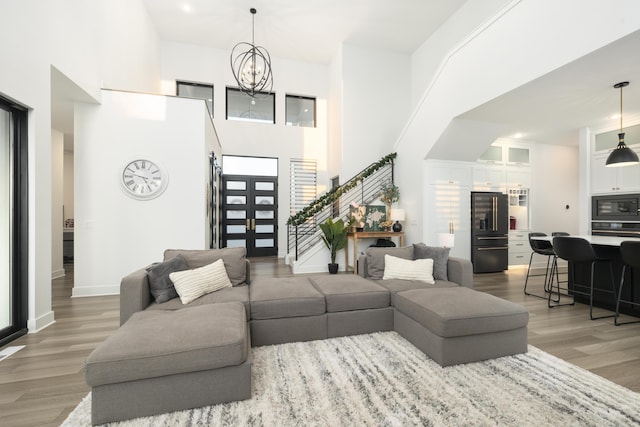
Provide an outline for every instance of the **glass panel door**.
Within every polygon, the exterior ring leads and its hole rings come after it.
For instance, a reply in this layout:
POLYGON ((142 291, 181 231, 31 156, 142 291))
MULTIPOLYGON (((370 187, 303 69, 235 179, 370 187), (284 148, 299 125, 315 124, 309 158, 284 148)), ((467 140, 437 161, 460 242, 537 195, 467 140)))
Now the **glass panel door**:
POLYGON ((27 282, 28 250, 27 243, 28 223, 27 196, 28 192, 27 181, 27 111, 0 97, 0 346, 26 333, 27 329, 27 282))
POLYGON ((12 210, 11 189, 12 184, 11 169, 11 113, 0 108, 0 330, 10 327, 12 323, 12 316, 13 308, 11 302, 11 254, 10 250, 12 238, 11 233, 11 214, 12 210))
POLYGON ((247 256, 270 256, 277 255, 277 177, 234 175, 223 175, 222 233, 221 247, 247 247, 247 256))

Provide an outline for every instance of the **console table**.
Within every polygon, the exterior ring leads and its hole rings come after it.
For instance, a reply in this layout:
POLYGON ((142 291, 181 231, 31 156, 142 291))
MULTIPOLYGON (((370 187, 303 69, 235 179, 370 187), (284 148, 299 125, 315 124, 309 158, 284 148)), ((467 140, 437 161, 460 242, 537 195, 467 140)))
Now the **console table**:
POLYGON ((384 231, 363 231, 361 232, 351 232, 347 234, 347 245, 345 248, 345 272, 349 272, 349 268, 353 269, 354 274, 357 274, 358 244, 358 241, 362 239, 366 239, 389 238, 398 237, 400 247, 404 246, 404 232, 384 231), (349 265, 349 241, 353 240, 353 265, 349 265))

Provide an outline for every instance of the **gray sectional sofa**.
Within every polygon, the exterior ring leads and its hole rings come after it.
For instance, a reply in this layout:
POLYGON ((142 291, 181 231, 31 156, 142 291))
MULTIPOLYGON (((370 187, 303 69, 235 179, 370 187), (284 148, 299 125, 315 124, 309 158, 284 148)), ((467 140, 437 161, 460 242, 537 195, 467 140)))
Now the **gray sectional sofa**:
POLYGON ((473 290, 472 267, 470 261, 448 257, 448 251, 419 244, 400 248, 370 248, 358 260, 358 274, 320 275, 285 278, 250 277, 250 265, 243 248, 212 250, 166 250, 163 263, 136 271, 123 278, 121 284, 121 328, 97 348, 86 360, 86 381, 92 388, 92 423, 97 424, 230 401, 250 398, 251 347, 383 331, 395 330, 443 366, 526 352, 526 329, 528 314, 521 306, 473 290), (232 286, 205 295, 187 304, 172 296, 165 269, 180 261, 182 270, 205 266, 221 258, 232 286), (417 280, 385 279, 385 255, 410 261, 417 257, 434 259, 434 284, 417 280))

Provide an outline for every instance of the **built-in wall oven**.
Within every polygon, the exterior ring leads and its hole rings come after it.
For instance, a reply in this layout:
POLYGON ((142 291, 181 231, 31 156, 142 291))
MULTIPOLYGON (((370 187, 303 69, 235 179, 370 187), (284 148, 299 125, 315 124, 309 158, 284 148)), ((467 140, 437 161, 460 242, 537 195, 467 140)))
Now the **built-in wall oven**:
POLYGON ((640 220, 640 194, 629 194, 627 195, 619 195, 597 196, 592 196, 592 220, 610 221, 615 220, 625 221, 630 220, 640 220))
POLYGON ((622 195, 592 196, 592 235, 601 235, 625 237, 640 237, 640 194, 628 194, 622 195))

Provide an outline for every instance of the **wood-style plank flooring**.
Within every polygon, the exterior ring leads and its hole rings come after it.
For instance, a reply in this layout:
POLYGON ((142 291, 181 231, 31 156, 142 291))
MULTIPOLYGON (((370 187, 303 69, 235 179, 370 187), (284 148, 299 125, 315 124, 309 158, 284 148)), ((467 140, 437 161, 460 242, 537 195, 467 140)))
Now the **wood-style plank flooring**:
MULTIPOLYGON (((52 281, 52 305, 55 312, 56 323, 38 333, 25 335, 7 346, 26 345, 24 349, 0 362, 0 426, 58 426, 89 391, 84 381, 83 361, 95 347, 119 327, 119 302, 117 296, 70 298, 73 281, 73 266, 66 266, 67 277, 52 281)), ((518 269, 503 273, 475 275, 476 289, 522 304, 530 312, 529 343, 556 356, 589 370, 640 393, 640 323, 615 327, 612 319, 588 321, 588 306, 580 305, 549 309, 542 299, 523 295, 522 288, 526 270, 518 269)), ((252 276, 286 277, 292 274, 282 259, 261 258, 252 260, 252 276)))

